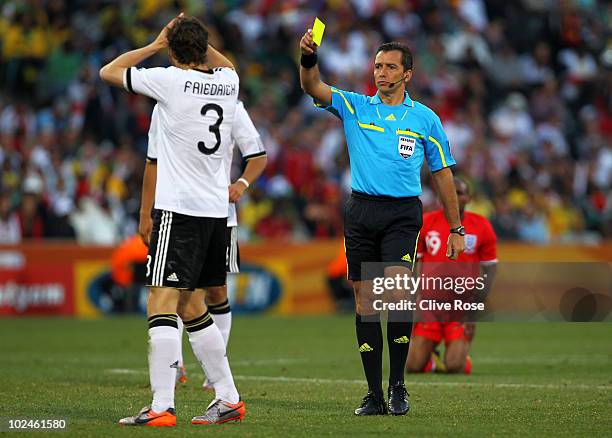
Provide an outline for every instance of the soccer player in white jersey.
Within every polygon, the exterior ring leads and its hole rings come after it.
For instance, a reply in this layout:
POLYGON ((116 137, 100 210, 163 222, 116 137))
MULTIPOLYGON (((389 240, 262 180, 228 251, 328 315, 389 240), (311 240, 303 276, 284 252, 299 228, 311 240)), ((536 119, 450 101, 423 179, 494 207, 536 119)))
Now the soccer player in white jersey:
MULTIPOLYGON (((224 159, 225 167, 229 179, 233 157, 234 146, 237 146, 243 158, 247 163, 241 175, 229 188, 229 208, 227 226, 226 273, 239 273, 240 261, 237 233, 237 218, 236 205, 246 190, 263 172, 267 163, 266 153, 260 137, 242 102, 238 102, 231 135, 233 143, 231 147, 227 149, 224 159)), ((231 327, 231 309, 228 299, 227 285, 210 287, 206 289, 206 303, 214 322, 220 330, 227 348, 231 327)), ((151 165, 157 162, 157 140, 159 121, 157 104, 152 113, 147 154, 147 163, 151 165)), ((155 187, 147 186, 151 193, 143 193, 143 199, 147 199, 150 205, 155 195, 155 187)), ((182 353, 179 358, 179 365, 177 379, 184 374, 182 353)), ((144 240, 148 242, 150 229, 146 226, 142 231, 144 240)), ((204 390, 214 390, 213 386, 207 379, 203 384, 204 390)), ((179 337, 182 333, 182 323, 179 317, 178 325, 179 337)), ((155 171, 155 167, 151 167, 151 171, 155 171)))
MULTIPOLYGON (((231 147, 231 132, 237 105, 239 80, 231 62, 208 44, 208 32, 198 19, 181 14, 164 28, 153 43, 121 55, 100 70, 100 76, 106 83, 157 99, 158 125, 157 145, 158 160, 156 165, 147 164, 143 184, 143 194, 151 183, 156 183, 155 198, 156 215, 153 222, 147 261, 147 284, 150 288, 147 309, 149 328, 149 370, 154 402, 134 416, 119 420, 124 425, 174 426, 176 422, 174 391, 179 352, 178 314, 184 321, 193 351, 215 388, 215 398, 203 414, 192 419, 192 424, 210 424, 241 420, 246 412, 233 380, 222 335, 206 308, 204 288, 225 285, 226 237, 229 181, 224 163, 227 148, 231 147), (166 47, 173 66, 165 68, 135 69, 134 66, 166 47), (156 172, 151 171, 150 166, 156 166, 156 172)), ((141 204, 141 231, 148 226, 151 206, 141 204)))

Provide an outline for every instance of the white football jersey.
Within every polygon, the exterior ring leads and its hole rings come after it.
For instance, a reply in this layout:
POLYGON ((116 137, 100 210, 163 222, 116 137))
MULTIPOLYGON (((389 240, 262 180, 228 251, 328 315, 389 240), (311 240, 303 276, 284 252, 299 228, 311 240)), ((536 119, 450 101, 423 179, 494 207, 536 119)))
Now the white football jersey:
MULTIPOLYGON (((251 119, 242 102, 239 100, 236 110, 236 114, 232 128, 232 139, 234 143, 232 147, 228 148, 228 153, 225 160, 228 178, 230 178, 232 160, 233 156, 234 144, 238 147, 243 158, 247 160, 257 157, 262 156, 266 154, 262 141, 251 119)), ((238 225, 237 220, 236 205, 230 202, 228 216, 228 227, 234 226, 238 225)))
POLYGON ((158 110, 158 106, 159 105, 155 104, 152 112, 150 126, 148 133, 147 159, 147 160, 157 162, 157 133, 159 132, 158 123, 159 125, 158 110))
POLYGON ((228 195, 229 177, 224 160, 232 144, 231 139, 240 81, 235 71, 226 67, 207 71, 168 67, 145 69, 128 68, 124 77, 124 86, 130 92, 142 94, 158 101, 153 115, 150 134, 149 157, 157 159, 157 182, 155 200, 155 208, 192 216, 222 218, 228 215, 229 204, 228 195))

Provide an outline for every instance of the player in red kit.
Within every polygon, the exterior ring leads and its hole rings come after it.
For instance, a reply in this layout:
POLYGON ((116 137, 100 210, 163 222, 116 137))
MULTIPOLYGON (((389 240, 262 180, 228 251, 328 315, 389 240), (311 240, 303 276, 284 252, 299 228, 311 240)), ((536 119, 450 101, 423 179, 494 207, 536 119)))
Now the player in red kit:
MULTIPOLYGON (((496 235, 490 223, 485 217, 464 210, 471 197, 469 185, 463 179, 455 178, 455 184, 458 198, 462 224, 465 228, 465 251, 460 254, 456 262, 450 262, 446 256, 446 244, 449 233, 449 226, 442 209, 424 215, 422 227, 418 243, 418 260, 424 264, 429 262, 450 263, 465 263, 457 266, 480 266, 480 274, 485 280, 485 293, 490 289, 495 273, 497 260, 496 247, 496 235)), ((454 373, 471 373, 471 361, 468 354, 475 328, 474 323, 451 322, 442 322, 438 320, 415 323, 407 362, 407 372, 424 372, 432 370, 454 373), (436 347, 443 339, 445 343, 445 352, 443 362, 438 356, 436 347)))

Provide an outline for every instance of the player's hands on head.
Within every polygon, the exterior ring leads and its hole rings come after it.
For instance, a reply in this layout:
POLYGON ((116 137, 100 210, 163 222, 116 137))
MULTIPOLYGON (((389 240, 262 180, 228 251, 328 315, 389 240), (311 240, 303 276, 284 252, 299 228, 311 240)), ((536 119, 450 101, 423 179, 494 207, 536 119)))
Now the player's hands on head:
POLYGON ((456 260, 460 253, 464 251, 465 245, 464 237, 460 235, 455 233, 450 233, 447 244, 447 249, 446 256, 452 260, 456 260))
POLYGON ((235 203, 239 201, 243 194, 246 189, 246 185, 239 181, 235 181, 229 188, 229 201, 233 203, 235 203))
POLYGON ((314 42, 312 36, 312 30, 308 29, 307 31, 301 39, 300 43, 300 47, 302 54, 307 55, 311 55, 317 52, 317 46, 314 42))
POLYGON ((138 233, 146 246, 149 246, 153 227, 153 221, 150 214, 141 214, 139 224, 138 233))
POLYGON ((168 48, 168 42, 167 38, 168 30, 172 28, 177 19, 184 17, 184 13, 182 11, 178 16, 174 18, 164 27, 155 40, 154 43, 159 49, 168 48))

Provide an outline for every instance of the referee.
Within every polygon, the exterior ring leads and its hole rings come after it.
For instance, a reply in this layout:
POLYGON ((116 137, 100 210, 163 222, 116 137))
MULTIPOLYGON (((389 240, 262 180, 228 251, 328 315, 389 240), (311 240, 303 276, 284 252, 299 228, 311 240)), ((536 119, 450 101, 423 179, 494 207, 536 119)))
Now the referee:
POLYGON ((362 272, 362 262, 384 262, 384 276, 410 274, 415 260, 415 251, 422 220, 420 171, 425 157, 433 175, 450 227, 446 256, 454 260, 464 248, 464 230, 461 223, 453 177, 450 167, 455 164, 439 117, 429 108, 412 100, 404 89, 412 76, 412 54, 406 46, 398 42, 385 43, 378 48, 374 62, 374 77, 377 93, 372 97, 331 87, 321 81, 317 63, 317 47, 312 38, 312 33, 309 29, 300 40, 301 58, 300 77, 303 90, 315 99, 318 106, 322 106, 342 120, 349 152, 352 180, 352 194, 345 208, 345 241, 349 280, 353 281, 356 306, 356 332, 359 350, 369 389, 361 404, 355 411, 355 415, 405 415, 409 409, 408 396, 404 383, 404 371, 412 325, 401 312, 389 312, 387 329, 390 369, 388 393, 389 401, 385 402, 382 386, 382 362, 383 340, 379 314, 375 312, 365 295, 371 294, 366 287, 371 284, 372 276, 362 272))

